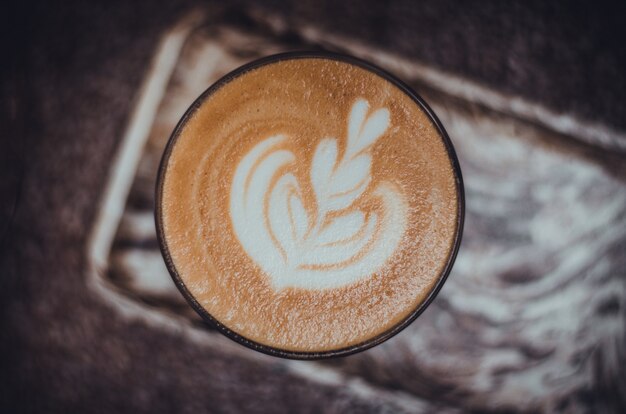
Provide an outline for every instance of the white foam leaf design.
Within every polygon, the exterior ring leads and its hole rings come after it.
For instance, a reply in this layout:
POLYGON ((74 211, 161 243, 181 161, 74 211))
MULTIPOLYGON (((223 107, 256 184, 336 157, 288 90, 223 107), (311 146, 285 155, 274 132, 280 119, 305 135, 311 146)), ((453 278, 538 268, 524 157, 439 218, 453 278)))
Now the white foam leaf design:
POLYGON ((382 108, 376 111, 367 120, 363 115, 366 111, 368 107, 367 101, 359 100, 353 107, 352 114, 349 125, 349 135, 346 156, 350 158, 355 156, 369 147, 374 144, 377 139, 387 130, 390 120, 390 116, 389 112, 386 108, 382 108))
POLYGON ((370 170, 371 166, 371 157, 368 153, 342 164, 335 172, 330 183, 328 192, 330 197, 336 197, 344 194, 353 193, 357 197, 362 194, 353 192, 367 184, 371 178, 370 170))
MULTIPOLYGON (((374 217, 366 223, 363 236, 346 242, 340 245, 317 244, 310 246, 310 248, 302 252, 302 259, 304 263, 313 263, 319 266, 330 266, 349 261, 355 256, 355 252, 359 252, 369 243, 375 232, 376 220, 374 217)), ((376 269, 372 269, 369 274, 359 275, 353 275, 356 276, 365 277, 370 275, 376 269)), ((328 274, 333 275, 332 270, 328 274)))
POLYGON ((319 234, 317 238, 318 243, 322 246, 335 244, 348 241, 356 236, 362 229, 365 223, 365 214, 360 211, 353 211, 333 219, 319 234))
POLYGON ((271 233, 278 242, 282 249, 282 253, 288 258, 293 252, 295 245, 295 237, 294 239, 295 230, 293 226, 293 220, 285 220, 285 218, 291 216, 289 206, 289 198, 283 196, 283 194, 288 194, 297 189, 297 182, 295 178, 292 174, 285 174, 279 179, 271 193, 269 200, 269 204, 267 214, 269 218, 270 228, 271 233))
POLYGON ((263 140, 248 152, 237 166, 231 187, 230 212, 234 230, 242 246, 251 258, 269 277, 275 288, 295 287, 309 289, 322 289, 344 286, 371 275, 379 269, 393 253, 404 234, 407 208, 403 197, 393 184, 384 182, 368 192, 372 181, 372 147, 388 128, 390 121, 389 111, 382 107, 368 116, 369 106, 367 101, 360 99, 353 104, 348 121, 348 134, 343 155, 340 159, 338 141, 332 137, 320 140, 312 157, 309 179, 315 198, 314 205, 306 205, 303 200, 300 184, 289 168, 298 158, 287 148, 288 138, 280 135, 263 140), (361 197, 379 198, 382 202, 381 211, 366 213, 358 208, 361 197))
POLYGON ((348 146, 353 147, 356 143, 361 133, 362 127, 365 121, 366 116, 369 105, 367 101, 363 99, 358 99, 355 103, 352 108, 349 120, 348 127, 348 146))
POLYGON ((334 194, 326 200, 323 205, 324 211, 333 211, 342 210, 347 208, 355 202, 366 190, 370 183, 371 177, 366 177, 364 181, 360 182, 362 183, 356 187, 351 188, 349 191, 339 192, 334 194))
POLYGON ((337 152, 337 143, 335 139, 328 138, 319 142, 313 157, 311 169, 311 180, 316 196, 318 200, 325 198, 327 187, 331 179, 336 162, 337 152))

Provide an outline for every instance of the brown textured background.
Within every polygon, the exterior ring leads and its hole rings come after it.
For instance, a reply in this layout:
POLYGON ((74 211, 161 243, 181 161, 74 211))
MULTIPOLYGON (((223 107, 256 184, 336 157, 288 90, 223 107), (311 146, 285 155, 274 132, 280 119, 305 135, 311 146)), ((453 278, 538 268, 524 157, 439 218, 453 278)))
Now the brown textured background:
MULTIPOLYGON (((0 291, 0 412, 403 412, 399 405, 349 392, 347 387, 313 384, 274 365, 228 353, 210 353, 192 341, 170 332, 163 332, 145 324, 122 319, 85 287, 85 244, 111 160, 124 129, 140 82, 162 31, 198 2, 32 2, 3 4, 2 121, 0 242, 2 247, 0 291)), ((482 2, 470 4, 447 1, 416 4, 408 1, 372 2, 367 7, 353 2, 269 2, 264 8, 285 16, 294 25, 304 22, 420 60, 507 92, 536 100, 554 109, 624 130, 625 57, 622 45, 625 35, 618 2, 482 2)), ((623 329, 618 325, 613 345, 602 352, 574 355, 581 361, 606 358, 612 365, 595 364, 594 380, 554 406, 544 405, 543 410, 624 412, 623 329)), ((435 386, 416 371, 405 384, 394 382, 393 373, 382 370, 368 380, 389 390, 408 389, 421 396, 425 413, 443 407, 450 412, 472 408, 479 411, 515 410, 512 406, 485 403, 474 393, 480 386, 447 377, 445 369, 438 373, 447 380, 435 386)), ((597 318, 624 315, 624 238, 611 246, 607 274, 617 280, 617 294, 599 305, 597 318)), ((600 170, 612 179, 623 180, 624 157, 571 144, 573 152, 587 152, 597 162, 607 162, 600 170)), ((542 275, 558 257, 541 257, 526 271, 506 275, 512 281, 542 275)), ((487 223, 477 218, 471 225, 495 239, 504 221, 487 223)), ((359 374, 368 363, 367 356, 357 360, 344 360, 347 370, 359 374)), ((225 17, 253 25, 240 11, 247 8, 243 2, 225 17)), ((466 314, 456 322, 471 326, 481 320, 466 314)), ((542 347, 523 348, 529 358, 539 357, 542 347)), ((602 188, 588 195, 602 207, 602 188)), ((602 237, 601 232, 590 234, 582 246, 602 237)), ((470 335, 465 345, 469 353, 477 351, 470 335)), ((466 249, 480 244, 479 238, 466 245, 466 249)), ((586 280, 583 272, 572 284, 586 280)))

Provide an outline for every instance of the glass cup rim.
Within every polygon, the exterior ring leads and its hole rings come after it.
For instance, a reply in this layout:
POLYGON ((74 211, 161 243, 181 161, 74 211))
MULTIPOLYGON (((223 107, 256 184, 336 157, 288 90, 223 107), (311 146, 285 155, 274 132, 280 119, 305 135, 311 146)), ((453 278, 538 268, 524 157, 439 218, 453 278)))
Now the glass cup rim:
POLYGON ((201 317, 205 322, 214 327, 222 334, 238 343, 258 352, 281 358, 304 360, 317 360, 345 356, 364 351, 378 345, 396 335, 412 323, 433 301, 449 276, 459 250, 462 238, 465 212, 465 197, 463 179, 458 159, 450 138, 436 115, 423 98, 404 82, 385 70, 369 62, 346 54, 324 51, 293 51, 271 55, 252 61, 237 68, 222 77, 206 89, 190 106, 178 122, 169 138, 163 153, 158 170, 155 192, 155 222, 159 247, 169 273, 178 289, 189 304, 201 317), (257 342, 233 331, 214 317, 199 303, 188 289, 179 274, 172 259, 166 242, 162 216, 162 197, 165 174, 170 156, 181 132, 193 114, 215 92, 234 79, 252 70, 281 61, 307 58, 334 60, 354 65, 371 72, 390 82, 411 98, 423 111, 432 122, 443 141, 453 169, 458 205, 454 241, 444 267, 433 287, 424 300, 403 319, 387 330, 371 338, 356 344, 336 349, 323 351, 293 351, 274 347, 257 342))

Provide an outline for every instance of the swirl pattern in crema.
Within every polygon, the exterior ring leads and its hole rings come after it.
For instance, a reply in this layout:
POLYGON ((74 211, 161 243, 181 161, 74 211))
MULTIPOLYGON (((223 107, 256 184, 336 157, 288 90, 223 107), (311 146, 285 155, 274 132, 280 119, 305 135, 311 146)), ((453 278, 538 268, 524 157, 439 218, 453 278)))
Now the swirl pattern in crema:
POLYGON ((181 126, 164 166, 160 213, 164 240, 175 269, 188 291, 209 314, 238 335, 268 346, 291 351, 321 352, 340 349, 369 340, 401 323, 424 301, 438 281, 452 251, 456 235, 459 205, 458 184, 446 145, 430 118, 412 98, 386 79, 359 66, 326 58, 297 58, 270 63, 239 74, 209 94, 181 126))
POLYGON ((230 217, 236 234, 244 249, 269 278, 275 288, 295 287, 307 289, 335 288, 348 285, 371 275, 383 266, 396 249, 404 234, 408 209, 401 193, 392 183, 382 182, 368 196, 380 199, 380 211, 365 212, 359 208, 358 201, 365 197, 372 180, 372 155, 369 150, 389 128, 390 114, 385 107, 368 116, 369 106, 367 100, 359 99, 352 105, 345 148, 340 158, 337 138, 326 138, 319 141, 315 149, 306 183, 301 185, 289 168, 298 162, 294 152, 280 147, 289 142, 289 136, 277 135, 263 140, 244 156, 236 169, 231 188, 230 217), (310 185, 314 194, 314 205, 305 205, 302 189, 303 185, 310 185))

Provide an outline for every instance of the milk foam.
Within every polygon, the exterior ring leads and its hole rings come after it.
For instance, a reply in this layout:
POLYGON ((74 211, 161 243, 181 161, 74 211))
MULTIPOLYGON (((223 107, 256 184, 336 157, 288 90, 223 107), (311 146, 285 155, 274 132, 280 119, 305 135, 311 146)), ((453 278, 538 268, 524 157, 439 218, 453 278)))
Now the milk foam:
POLYGON ((389 182, 382 182, 372 189, 372 147, 386 132, 390 124, 389 109, 381 108, 368 115, 369 105, 365 99, 358 99, 353 105, 349 116, 347 141, 343 155, 339 159, 338 142, 336 138, 325 138, 319 141, 311 161, 311 168, 308 182, 301 183, 288 168, 299 161, 294 153, 288 149, 289 136, 277 135, 266 138, 251 149, 242 159, 237 166, 231 187, 229 210, 233 228, 241 245, 250 257, 270 279, 275 290, 291 287, 316 290, 342 287, 369 277, 379 270, 396 250, 406 230, 408 207, 403 195, 395 185, 389 182), (382 207, 375 212, 366 212, 358 207, 363 199, 378 199, 382 207), (311 187, 315 196, 315 205, 305 205, 302 189, 304 185, 311 187))
POLYGON ((302 58, 277 61, 242 73, 213 92, 185 119, 164 166, 160 214, 164 241, 177 274, 198 305, 222 325, 252 342, 287 351, 320 352, 339 350, 369 341, 397 327, 417 310, 436 288, 453 250, 458 230, 460 201, 458 182, 445 141, 431 118, 413 98, 381 76, 356 65, 325 58, 302 58))

